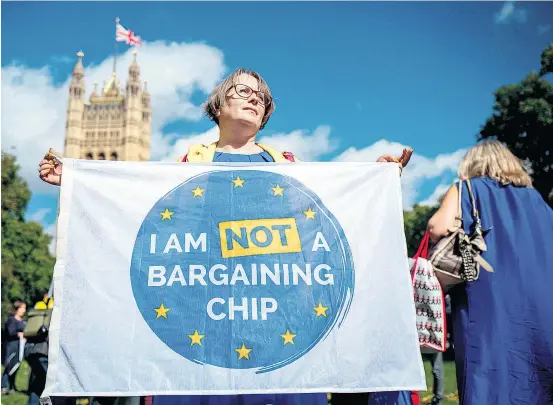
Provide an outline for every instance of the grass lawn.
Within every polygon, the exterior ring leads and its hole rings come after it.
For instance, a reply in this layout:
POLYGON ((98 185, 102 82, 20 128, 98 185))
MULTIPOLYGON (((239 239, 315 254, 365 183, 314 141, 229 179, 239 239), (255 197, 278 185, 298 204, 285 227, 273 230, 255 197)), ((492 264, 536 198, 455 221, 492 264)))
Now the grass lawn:
MULTIPOLYGON (((16 377, 16 387, 19 392, 7 395, 2 395, 2 405, 26 405, 28 397, 27 397, 26 393, 28 386, 29 371, 30 371, 28 364, 24 361, 17 372, 16 377)), ((2 365, 2 374, 5 368, 2 365)))
MULTIPOLYGON (((16 379, 16 387, 20 392, 8 395, 2 395, 2 399, 1 403, 4 405, 27 405, 27 395, 25 394, 28 384, 29 372, 29 368, 26 362, 23 362, 20 369, 17 374, 16 379)), ((458 405, 458 400, 455 375, 455 367, 454 362, 444 361, 444 370, 446 387, 445 388, 445 399, 442 405, 458 405)), ((422 405, 430 402, 432 398, 432 377, 430 363, 426 361, 424 362, 427 384, 429 391, 421 393, 422 405)), ((85 405, 87 401, 79 401, 81 405, 85 405)))

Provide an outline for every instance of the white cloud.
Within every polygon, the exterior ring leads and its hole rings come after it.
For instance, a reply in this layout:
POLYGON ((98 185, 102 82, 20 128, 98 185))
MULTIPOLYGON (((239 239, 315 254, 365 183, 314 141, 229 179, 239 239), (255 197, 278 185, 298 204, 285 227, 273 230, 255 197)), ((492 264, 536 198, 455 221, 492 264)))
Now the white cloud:
POLYGON ((1 116, 2 148, 16 155, 18 163, 21 167, 21 174, 28 182, 33 192, 37 191, 43 192, 49 189, 51 193, 58 192, 54 188, 41 185, 37 175, 38 162, 51 145, 58 151, 63 151, 64 127, 66 101, 65 96, 67 89, 54 86, 47 67, 35 69, 18 66, 7 66, 2 69, 2 107, 1 116))
POLYGON ((385 154, 396 153, 399 155, 403 149, 409 147, 399 143, 381 139, 373 144, 362 149, 358 149, 354 147, 350 147, 334 159, 336 161, 352 161, 356 162, 365 161, 376 161, 378 157, 385 154))
MULTIPOLYGON (((419 193, 418 188, 421 187, 424 181, 433 178, 440 178, 445 175, 456 172, 460 162, 467 150, 461 149, 449 154, 441 154, 433 158, 427 157, 414 153, 408 166, 403 172, 401 180, 403 193, 403 204, 406 209, 410 209, 414 203, 419 199, 419 193)), ((358 149, 351 147, 334 159, 336 161, 375 161, 379 156, 390 153, 400 155, 403 149, 408 146, 382 139, 371 145, 362 149, 358 149)))
POLYGON ((311 134, 306 130, 296 130, 289 133, 280 133, 269 136, 261 136, 258 143, 266 144, 280 151, 290 151, 302 161, 317 161, 323 156, 336 150, 338 146, 338 140, 330 138, 330 126, 322 125, 316 128, 311 134))
MULTIPOLYGON (((36 69, 19 64, 13 64, 2 68, 2 117, 1 128, 3 149, 16 155, 21 168, 21 174, 28 182, 34 194, 57 194, 59 190, 40 181, 37 174, 37 164, 50 146, 59 152, 63 152, 68 89, 70 77, 58 85, 54 85, 52 75, 48 66, 36 69)), ((163 149, 152 151, 161 155, 168 140, 162 141, 161 128, 169 122, 180 119, 196 121, 201 118, 201 106, 191 102, 192 94, 197 91, 208 94, 222 77, 226 69, 221 50, 199 43, 167 43, 159 41, 143 45, 137 55, 142 81, 149 81, 148 89, 152 96, 152 131, 155 148, 163 149)), ((110 78, 113 68, 113 57, 109 57, 97 65, 86 65, 86 54, 84 60, 86 89, 88 98, 96 81, 100 85, 110 78)), ((128 75, 128 69, 133 57, 129 50, 117 58, 117 75, 124 89, 128 75)))
POLYGON ((528 9, 516 5, 514 1, 507 1, 504 2, 500 11, 494 13, 494 21, 499 24, 507 24, 512 22, 523 23, 527 22, 528 16, 528 9))
POLYGON ((425 200, 419 203, 421 205, 431 206, 435 206, 438 204, 439 200, 447 191, 451 185, 452 184, 446 183, 440 183, 429 197, 425 200))

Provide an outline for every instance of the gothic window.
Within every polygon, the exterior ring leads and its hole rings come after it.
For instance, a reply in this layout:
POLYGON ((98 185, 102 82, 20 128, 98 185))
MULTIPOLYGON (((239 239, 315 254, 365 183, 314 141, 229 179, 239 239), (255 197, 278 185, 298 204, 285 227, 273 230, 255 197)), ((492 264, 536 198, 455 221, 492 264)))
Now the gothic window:
POLYGON ((93 154, 94 153, 90 152, 86 154, 86 159, 91 160, 93 160, 93 154))
POLYGON ((149 113, 147 112, 143 112, 143 121, 148 121, 149 117, 149 113))
POLYGON ((105 160, 105 153, 101 152, 100 154, 99 152, 98 159, 101 160, 105 160))
POLYGON ((116 161, 118 160, 118 156, 117 152, 113 152, 111 155, 111 160, 116 161))

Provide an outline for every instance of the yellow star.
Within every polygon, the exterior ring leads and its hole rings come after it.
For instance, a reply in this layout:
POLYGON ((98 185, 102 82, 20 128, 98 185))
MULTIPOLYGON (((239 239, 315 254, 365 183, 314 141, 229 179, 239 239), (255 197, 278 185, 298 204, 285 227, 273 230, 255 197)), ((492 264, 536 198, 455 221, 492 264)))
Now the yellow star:
POLYGON ((245 358, 249 360, 249 353, 253 350, 251 349, 247 349, 244 343, 243 345, 242 343, 242 347, 238 349, 235 349, 235 351, 239 353, 239 360, 243 358, 245 358))
POLYGON ((322 315, 322 316, 327 317, 326 312, 328 309, 328 307, 324 307, 319 301, 319 303, 317 307, 313 307, 316 312, 316 316, 317 318, 322 315))
POLYGON ((283 196, 283 193, 285 189, 280 187, 279 185, 275 185, 277 186, 273 188, 272 189, 274 193, 274 196, 280 195, 283 196))
POLYGON ((234 188, 241 187, 243 187, 245 180, 241 179, 239 176, 234 180, 231 181, 234 183, 234 188))
POLYGON ((303 211, 306 216, 306 220, 313 219, 315 219, 316 211, 312 211, 310 207, 309 208, 307 211, 303 211))
POLYGON ((205 192, 205 189, 201 189, 198 185, 197 188, 193 190, 192 191, 194 199, 196 197, 203 197, 203 192, 205 192))
POLYGON ((173 219, 170 217, 175 213, 170 211, 166 208, 164 212, 160 213, 162 217, 162 220, 169 219, 169 220, 173 219))
POLYGON ((194 332, 195 333, 187 336, 191 339, 191 341, 190 345, 193 346, 191 345, 197 344, 201 346, 201 339, 204 338, 205 335, 200 335, 196 329, 194 332))
POLYGON ((156 308, 154 309, 157 313, 156 319, 163 317, 167 319, 167 312, 171 310, 170 308, 165 308, 163 304, 161 304, 159 308, 156 308))
POLYGON ((293 338, 294 339, 296 335, 297 334, 293 334, 287 329, 286 333, 280 335, 284 340, 283 344, 285 345, 289 343, 294 344, 293 338))

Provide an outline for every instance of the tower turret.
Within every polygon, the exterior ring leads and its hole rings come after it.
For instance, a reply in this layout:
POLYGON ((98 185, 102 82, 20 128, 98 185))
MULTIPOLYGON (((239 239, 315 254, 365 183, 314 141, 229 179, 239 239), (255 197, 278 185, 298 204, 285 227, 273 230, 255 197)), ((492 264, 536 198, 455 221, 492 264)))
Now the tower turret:
POLYGON ((69 88, 69 98, 67 110, 66 130, 64 156, 79 156, 80 145, 83 140, 82 128, 83 124, 84 99, 85 95, 84 74, 84 69, 82 61, 84 54, 82 51, 77 52, 78 60, 73 70, 71 82, 69 88))

